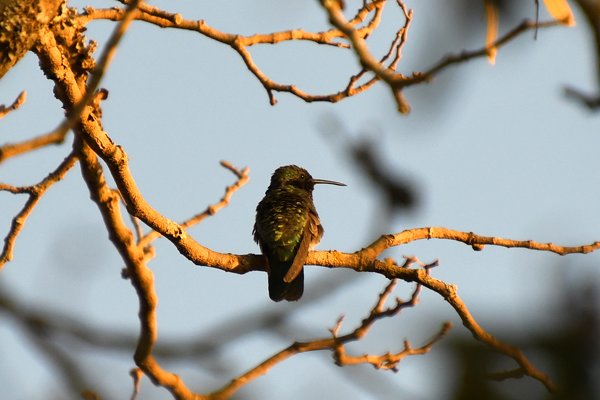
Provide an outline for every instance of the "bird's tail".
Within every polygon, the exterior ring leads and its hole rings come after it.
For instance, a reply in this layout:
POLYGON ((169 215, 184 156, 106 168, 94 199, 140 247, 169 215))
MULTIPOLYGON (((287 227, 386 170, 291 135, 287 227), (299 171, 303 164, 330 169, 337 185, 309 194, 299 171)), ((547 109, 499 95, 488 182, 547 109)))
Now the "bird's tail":
POLYGON ((269 296, 272 300, 277 302, 282 300, 293 301, 297 301, 302 296, 304 287, 304 275, 302 269, 295 279, 288 283, 284 282, 284 278, 287 273, 290 266, 287 262, 285 265, 271 265, 268 279, 269 291, 269 296))

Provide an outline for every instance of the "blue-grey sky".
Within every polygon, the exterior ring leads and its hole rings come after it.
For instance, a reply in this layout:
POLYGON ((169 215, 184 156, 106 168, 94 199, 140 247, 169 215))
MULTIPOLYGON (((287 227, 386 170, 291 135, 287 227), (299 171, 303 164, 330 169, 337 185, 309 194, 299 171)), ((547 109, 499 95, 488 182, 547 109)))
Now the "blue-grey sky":
MULTIPOLYGON (((447 70, 429 84, 405 90, 413 111, 407 116, 398 115, 388 89, 380 84, 360 95, 335 104, 307 103, 288 94, 276 94, 279 104, 270 107, 265 91, 232 49, 189 31, 164 30, 136 21, 129 30, 101 86, 110 92, 103 106, 103 127, 128 153, 133 174, 148 202, 170 219, 183 220, 218 200, 234 177, 218 165, 221 159, 251 170, 251 180, 222 212, 190 230, 195 239, 216 251, 236 253, 258 252, 251 235, 255 209, 276 166, 293 163, 304 166, 316 177, 344 181, 349 187, 317 187, 314 198, 326 233, 318 248, 356 251, 376 238, 373 223, 379 213, 377 197, 349 163, 341 145, 327 133, 336 119, 351 137, 370 135, 377 138, 383 161, 413 181, 423 202, 416 212, 393 219, 385 233, 423 226, 440 226, 487 235, 571 245, 587 244, 600 239, 599 117, 568 101, 561 92, 565 84, 591 90, 595 87, 593 46, 582 17, 577 14, 577 27, 539 30, 537 41, 527 32, 499 51, 494 67, 481 58, 447 70)), ((157 257, 151 262, 159 298, 159 340, 187 340, 235 318, 285 307, 291 315, 290 329, 278 335, 263 332, 245 335, 210 361, 230 369, 223 375, 201 359, 164 366, 182 375, 192 390, 212 390, 294 341, 326 336, 340 314, 345 314, 347 329, 364 317, 386 283, 383 277, 307 266, 306 297, 320 280, 332 282, 332 294, 308 305, 272 303, 267 297, 266 274, 256 272, 240 276, 196 266, 179 255, 168 241, 156 241, 157 257), (353 281, 335 292, 336 278, 353 281)), ((131 284, 120 277, 122 262, 108 240, 98 210, 92 202, 77 167, 41 199, 18 240, 13 261, 0 272, 0 284, 30 306, 51 307, 107 329, 137 333, 137 300, 131 284)), ((495 335, 517 329, 540 330, 557 322, 556 303, 565 294, 563 282, 599 281, 598 255, 559 256, 523 250, 488 247, 480 253, 463 244, 435 240, 410 244, 390 251, 391 257, 416 256, 424 261, 441 260, 433 275, 456 285, 477 320, 495 335)), ((298 355, 247 386, 239 397, 302 399, 313 390, 315 376, 328 383, 321 398, 372 399, 359 379, 384 379, 395 393, 417 399, 440 399, 452 377, 444 367, 444 353, 435 349, 427 356, 404 360, 397 375, 367 367, 352 367, 352 381, 334 365, 328 353, 298 355)), ((326 29, 327 20, 315 1, 152 2, 189 19, 201 19, 221 30, 246 34, 293 28, 326 29)), ((308 44, 288 43, 250 48, 257 64, 276 81, 296 84, 315 94, 338 91, 359 66, 350 52, 308 44)), ((461 20, 449 2, 407 2, 415 14, 399 70, 404 73, 426 69, 446 53, 481 47, 485 36, 484 20, 467 34, 456 26, 461 20)), ((33 54, 29 54, 0 81, 0 103, 10 103, 22 89, 29 94, 25 106, 0 121, 0 142, 14 142, 51 130, 61 121, 62 111, 33 54)), ((38 356, 20 330, 2 314, 0 321, 0 386, 10 399, 61 398, 64 389, 47 361, 38 356)), ((467 335, 451 308, 435 294, 425 292, 418 307, 376 327, 365 343, 350 347, 359 352, 400 350, 405 337, 416 346, 433 335, 445 319, 455 322, 454 335, 467 335)), ((9 160, 0 166, 0 182, 22 185, 36 183, 70 151, 70 135, 66 144, 9 160)), ((130 392, 131 357, 87 351, 83 367, 110 396, 122 398, 130 392)), ((25 198, 0 192, 0 226, 3 237, 25 198)), ((381 33, 373 36, 372 47, 380 51, 387 46, 402 15, 389 4, 381 33)), ((91 22, 87 34, 102 46, 115 23, 91 22)), ((146 378, 142 386, 143 399, 168 398, 168 392, 153 387, 146 378)), ((533 12, 533 4, 514 19, 500 22, 501 34, 533 12)), ((401 282, 396 294, 407 297, 412 286, 401 282)), ((117 2, 97 1, 93 6, 114 6, 117 2)))

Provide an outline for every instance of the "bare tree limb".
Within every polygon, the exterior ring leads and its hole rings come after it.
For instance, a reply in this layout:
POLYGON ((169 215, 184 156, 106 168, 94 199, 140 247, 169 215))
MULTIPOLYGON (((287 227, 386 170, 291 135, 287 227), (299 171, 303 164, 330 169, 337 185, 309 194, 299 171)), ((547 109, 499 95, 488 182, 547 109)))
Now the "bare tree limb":
POLYGON ((95 154, 82 140, 76 139, 75 146, 79 152, 82 168, 82 173, 90 191, 90 195, 99 208, 109 232, 109 237, 121 255, 126 264, 127 276, 137 292, 139 303, 140 334, 134 355, 134 359, 139 368, 151 379, 154 384, 159 385, 169 390, 176 399, 188 399, 197 398, 178 376, 163 369, 152 355, 152 350, 157 339, 156 307, 158 298, 155 291, 153 274, 146 264, 146 251, 136 244, 132 233, 125 224, 121 215, 119 206, 120 196, 107 185, 95 154))
MULTIPOLYGON (((116 52, 117 47, 133 19, 134 13, 138 6, 144 0, 132 0, 124 12, 122 20, 117 25, 110 36, 95 68, 92 69, 87 86, 83 87, 84 83, 77 82, 77 86, 66 85, 67 88, 71 90, 68 97, 72 100, 77 97, 77 102, 70 104, 66 108, 66 118, 54 130, 51 134, 64 137, 69 130, 76 124, 81 114, 86 110, 86 114, 90 112, 93 107, 92 102, 98 95, 97 90, 102 79, 107 70, 110 63, 116 52)), ((40 37, 38 43, 39 49, 36 49, 37 52, 45 51, 41 48, 48 43, 48 38, 54 35, 46 28, 40 32, 40 37)), ((66 81, 76 78, 72 68, 68 68, 68 75, 60 78, 66 81)), ((92 52, 95 45, 87 49, 88 53, 92 52)), ((83 70, 86 72, 91 66, 84 66, 83 70)), ((69 18, 68 14, 74 10, 68 9, 66 18, 69 18)), ((88 78, 86 75, 81 82, 85 82, 88 78)), ((54 60, 60 58, 55 55, 54 60)))
POLYGON ((372 72, 390 87, 400 113, 407 114, 410 110, 410 106, 403 96, 402 89, 409 86, 429 81, 441 71, 454 64, 464 62, 477 57, 486 57, 522 33, 528 30, 543 28, 551 26, 563 25, 566 21, 560 20, 554 20, 540 23, 526 20, 503 36, 487 44, 484 48, 474 51, 464 51, 458 55, 447 56, 438 63, 424 72, 416 72, 409 77, 381 65, 370 51, 365 38, 360 36, 354 28, 345 18, 340 2, 336 0, 320 0, 321 4, 327 13, 331 24, 342 32, 350 40, 353 49, 362 67, 372 72))
MULTIPOLYGON (((368 317, 364 319, 358 327, 346 335, 337 336, 341 325, 341 317, 337 322, 336 327, 331 330, 332 337, 312 340, 305 342, 296 342, 239 376, 231 380, 231 382, 222 388, 210 394, 208 398, 212 400, 228 399, 249 382, 265 374, 276 365, 295 355, 306 352, 326 350, 332 350, 337 364, 341 366, 370 361, 360 361, 344 354, 344 344, 362 339, 376 321, 382 318, 391 317, 399 313, 403 308, 415 307, 420 289, 419 283, 409 301, 401 302, 398 298, 394 307, 387 309, 383 305, 393 290, 396 281, 392 280, 380 295, 377 302, 371 311, 368 317)), ((389 357, 391 363, 397 364, 401 359, 407 356, 424 354, 438 341, 445 335, 450 328, 450 324, 446 323, 440 333, 426 344, 418 349, 406 349, 407 343, 405 341, 405 350, 389 357)), ((382 360, 385 356, 375 356, 365 355, 366 359, 373 361, 377 359, 382 360)))
POLYGON ((41 198, 50 187, 62 179, 77 161, 77 156, 71 153, 63 160, 55 170, 51 172, 41 181, 37 184, 32 186, 17 187, 0 183, 0 191, 6 191, 15 194, 28 194, 29 198, 19 213, 13 218, 10 229, 4 240, 4 244, 0 258, 0 270, 8 262, 12 259, 15 244, 18 236, 24 227, 26 221, 29 216, 41 198))
POLYGON ((404 349, 396 353, 387 353, 380 355, 366 354, 359 356, 352 356, 347 354, 344 346, 338 346, 335 351, 335 356, 336 364, 343 366, 362 364, 370 364, 377 369, 388 369, 397 372, 397 366, 401 360, 408 356, 423 355, 429 352, 434 345, 447 335, 452 326, 449 322, 444 323, 439 332, 423 345, 417 348, 413 348, 410 344, 408 340, 404 340, 404 349))
MULTIPOLYGON (((320 32, 310 32, 300 29, 246 36, 234 33, 223 32, 211 26, 204 20, 195 21, 185 19, 180 13, 170 13, 149 5, 143 4, 134 13, 134 18, 164 28, 183 29, 197 32, 211 39, 230 46, 239 54, 249 71, 257 78, 264 88, 272 105, 277 103, 274 92, 287 92, 307 102, 337 102, 341 100, 361 93, 371 87, 379 79, 373 78, 363 84, 357 86, 360 77, 364 76, 364 71, 350 78, 346 87, 336 93, 324 94, 311 94, 294 85, 278 83, 269 78, 255 63, 248 48, 260 44, 274 44, 292 40, 312 42, 316 44, 333 46, 343 48, 349 48, 348 44, 338 41, 345 38, 343 32, 336 28, 320 32)), ((384 7, 388 0, 364 1, 362 6, 348 22, 358 36, 365 39, 376 30, 380 23, 384 7)), ((104 9, 95 9, 89 6, 80 17, 81 23, 86 24, 90 21, 99 19, 122 20, 125 12, 120 8, 104 9)), ((406 17, 404 26, 397 35, 400 39, 400 44, 392 47, 399 48, 404 44, 410 20, 409 14, 403 4, 399 3, 406 17)), ((400 50, 396 50, 398 55, 387 68, 396 69, 400 50)), ((383 57, 382 62, 388 59, 388 55, 383 57)), ((130 4, 129 0, 122 3, 130 4)), ((398 39, 391 41, 395 44, 398 39)))
POLYGON ((471 314, 463 300, 458 295, 458 291, 456 286, 431 277, 426 269, 413 269, 399 268, 393 261, 388 259, 387 262, 375 261, 371 268, 366 269, 373 272, 377 271, 391 279, 398 278, 407 281, 414 281, 426 287, 442 296, 453 308, 457 313, 461 319, 464 326, 470 331, 474 338, 486 344, 495 350, 511 358, 517 363, 524 374, 533 378, 541 382, 549 391, 556 392, 557 386, 549 376, 536 368, 529 360, 520 349, 516 347, 503 342, 496 338, 480 326, 471 314))
MULTIPOLYGON (((72 69, 64 51, 57 42, 53 32, 47 29, 41 34, 37 52, 42 68, 61 90, 57 92, 67 112, 81 106, 81 111, 72 112, 69 118, 74 118, 77 123, 74 150, 79 157, 83 176, 90 192, 91 197, 98 207, 106 225, 110 238, 126 264, 127 276, 137 293, 140 304, 139 318, 140 322, 140 334, 134 356, 135 362, 154 383, 168 389, 176 399, 184 399, 201 398, 192 393, 178 376, 162 369, 152 355, 152 350, 157 338, 156 310, 157 298, 153 282, 153 273, 146 265, 147 251, 135 243, 133 234, 123 221, 119 207, 120 197, 117 191, 111 189, 106 183, 101 166, 96 155, 82 139, 83 121, 99 124, 99 120, 93 115, 91 107, 86 105, 84 88, 78 84, 85 80, 84 76, 76 76, 72 69)), ((112 37, 115 38, 123 33, 122 29, 124 24, 119 24, 112 37)), ((109 46, 106 51, 106 65, 114 48, 109 46)), ((96 90, 92 86, 88 86, 88 95, 96 90)), ((75 38, 79 32, 73 31, 75 38)), ((135 8, 136 2, 131 6, 135 8)), ((93 95, 88 98, 93 99, 93 95)))
MULTIPOLYGON (((401 113, 409 113, 410 107, 402 92, 405 87, 430 81, 438 73, 454 64, 485 56, 503 46, 525 31, 564 24, 565 20, 554 20, 545 22, 525 21, 501 37, 489 43, 482 49, 444 57, 440 62, 423 72, 415 72, 410 76, 406 76, 396 71, 401 49, 406 40, 406 36, 412 19, 412 11, 407 9, 402 0, 396 0, 398 7, 404 12, 405 23, 396 36, 402 39, 396 46, 394 61, 386 66, 384 62, 392 51, 379 60, 371 53, 366 42, 367 37, 379 26, 386 0, 365 1, 362 6, 351 19, 347 20, 342 13, 341 2, 333 0, 322 0, 321 3, 327 12, 334 28, 324 32, 309 32, 300 29, 247 36, 219 31, 202 20, 197 21, 185 19, 180 13, 171 13, 143 3, 133 14, 133 18, 164 28, 169 28, 195 31, 209 38, 230 46, 238 53, 251 73, 258 79, 265 89, 272 105, 277 103, 274 92, 288 92, 308 102, 336 102, 363 92, 382 79, 390 88, 401 113), (350 77, 348 84, 344 89, 334 93, 320 95, 308 93, 294 85, 282 84, 271 80, 254 62, 248 47, 259 44, 273 44, 291 40, 309 41, 313 43, 347 48, 348 45, 338 40, 349 40, 363 69, 357 75, 350 77), (375 76, 357 87, 357 82, 368 71, 373 72, 375 76), (369 15, 372 15, 366 24, 362 25, 369 15)), ((95 9, 89 6, 79 18, 83 25, 98 19, 123 20, 125 13, 124 9, 95 9)), ((131 4, 130 0, 122 3, 131 4)))
MULTIPOLYGON (((347 354, 344 344, 350 341, 361 340, 367 333, 372 326, 378 319, 395 315, 399 313, 404 308, 416 306, 421 289, 421 285, 418 283, 410 299, 404 302, 397 298, 395 306, 387 309, 384 307, 386 299, 393 290, 396 284, 396 279, 392 279, 386 288, 381 294, 378 302, 371 312, 369 316, 363 320, 360 326, 350 333, 339 338, 338 333, 342 322, 342 318, 339 319, 337 324, 331 331, 333 336, 339 340, 334 349, 334 357, 336 364, 341 366, 361 364, 365 363, 373 365, 376 369, 388 369, 396 372, 399 362, 407 356, 416 355, 421 355, 427 353, 432 347, 436 343, 445 336, 452 326, 451 322, 446 322, 438 333, 424 345, 416 349, 412 348, 407 340, 404 341, 404 349, 397 353, 386 353, 381 355, 365 354, 361 356, 353 356, 347 354)), ((412 264, 419 261, 415 258, 407 258, 403 268, 407 268, 412 264)), ((422 266, 427 273, 431 267, 437 266, 437 261, 431 264, 422 266)))
POLYGON ((600 241, 596 241, 587 245, 575 246, 562 246, 551 243, 541 243, 531 240, 518 240, 489 236, 484 236, 469 232, 459 231, 442 227, 423 227, 410 229, 395 234, 387 235, 383 235, 372 243, 366 248, 356 253, 362 258, 366 256, 378 255, 386 249, 419 240, 428 239, 436 239, 451 240, 461 242, 470 246, 477 251, 483 250, 486 245, 498 246, 510 248, 521 248, 540 251, 552 252, 559 255, 576 254, 586 254, 600 249, 600 241))
MULTIPOLYGON (((249 179, 249 168, 245 168, 240 170, 227 161, 221 161, 221 165, 233 173, 239 179, 233 184, 226 187, 223 197, 216 203, 209 206, 203 211, 193 216, 180 224, 185 229, 186 229, 201 222, 206 218, 215 214, 228 205, 234 193, 247 183, 249 179)), ((140 243, 141 247, 147 245, 160 236, 160 233, 156 231, 152 231, 141 238, 140 243)))
POLYGON ((52 131, 52 132, 17 143, 8 143, 0 146, 0 164, 9 158, 52 145, 58 145, 64 142, 67 131, 52 131))
POLYGON ((39 30, 45 27, 57 14, 64 0, 2 0, 0 3, 0 79, 29 51, 36 41, 38 36, 39 30))
POLYGON ((24 91, 23 90, 10 106, 7 107, 3 105, 0 105, 0 120, 11 112, 14 111, 24 104, 26 100, 26 92, 24 91))

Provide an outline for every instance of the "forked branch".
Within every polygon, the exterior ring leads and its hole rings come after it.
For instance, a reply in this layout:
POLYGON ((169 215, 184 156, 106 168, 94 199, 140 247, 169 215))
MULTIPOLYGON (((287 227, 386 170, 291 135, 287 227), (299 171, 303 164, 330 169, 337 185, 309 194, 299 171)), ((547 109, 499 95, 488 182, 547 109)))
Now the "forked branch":
POLYGON ((8 114, 13 111, 14 111, 24 104, 24 103, 26 99, 26 92, 22 91, 14 101, 12 104, 7 107, 4 105, 0 104, 0 119, 1 119, 8 114))
MULTIPOLYGON (((363 83, 358 82, 366 71, 362 71, 350 77, 345 88, 334 93, 320 94, 312 94, 294 85, 277 82, 268 77, 255 62, 249 49, 252 46, 267 44, 271 45, 288 41, 301 41, 341 48, 349 48, 345 33, 336 27, 325 31, 315 32, 299 29, 249 35, 224 32, 212 26, 204 20, 188 20, 178 13, 173 13, 142 3, 133 14, 133 18, 164 28, 178 29, 198 32, 204 36, 229 46, 239 54, 247 68, 259 81, 264 88, 272 105, 276 104, 275 92, 287 92, 307 102, 335 102, 364 92, 380 79, 376 76, 363 83)), ((387 0, 365 1, 347 23, 359 38, 366 39, 379 27, 387 0)), ((383 65, 389 59, 393 60, 384 68, 395 70, 400 56, 400 50, 405 42, 412 15, 400 1, 398 3, 405 16, 404 24, 398 31, 392 42, 390 51, 378 61, 383 65)), ((81 23, 86 24, 93 20, 104 19, 118 21, 124 19, 125 11, 119 8, 101 9, 87 7, 80 17, 81 23)), ((130 4, 130 1, 120 1, 125 4, 130 4)))
POLYGON ((208 399, 215 400, 228 399, 249 382, 267 373, 278 364, 297 354, 315 351, 329 350, 333 352, 335 363, 341 366, 363 363, 370 363, 378 368, 396 370, 397 365, 403 357, 425 354, 440 340, 445 336, 451 327, 451 323, 445 323, 440 331, 430 340, 421 347, 414 349, 405 341, 403 350, 396 354, 372 355, 368 354, 360 357, 349 356, 345 352, 345 344, 363 339, 378 319, 396 316, 404 308, 413 307, 417 304, 420 287, 418 283, 411 297, 407 302, 396 299, 396 304, 389 308, 385 308, 385 303, 396 285, 396 280, 392 280, 379 296, 378 300, 368 316, 352 332, 340 336, 339 332, 343 318, 338 319, 336 325, 331 331, 332 337, 317 339, 305 342, 296 342, 234 379, 228 384, 219 390, 208 395, 208 399))
MULTIPOLYGON (((184 229, 188 229, 190 227, 202 222, 206 218, 214 215, 229 204, 232 195, 247 183, 249 179, 249 168, 245 168, 240 170, 227 161, 222 160, 221 163, 222 166, 230 171, 238 178, 236 182, 226 187, 223 197, 216 203, 209 206, 203 211, 191 217, 180 224, 184 229)), ((146 246, 161 235, 156 231, 152 231, 144 236, 140 241, 140 246, 146 246)))
MULTIPOLYGON (((450 55, 445 57, 432 67, 422 72, 414 72, 410 77, 397 72, 393 69, 387 68, 378 61, 371 51, 365 38, 358 34, 356 30, 343 15, 341 2, 334 0, 320 0, 321 4, 327 13, 331 24, 342 32, 352 44, 352 48, 363 68, 374 73, 380 80, 384 81, 391 90, 399 111, 404 114, 410 112, 410 106, 404 97, 402 90, 406 87, 430 81, 440 72, 452 65, 480 57, 486 57, 492 52, 503 46, 525 31, 555 26, 564 25, 566 21, 562 20, 556 20, 541 22, 526 20, 516 27, 481 49, 473 51, 464 51, 457 55, 450 55)), ((405 10, 402 0, 397 0, 398 4, 405 10)), ((407 18, 409 14, 405 11, 407 18)))
POLYGON ((18 236, 24 227, 29 216, 39 201, 49 188, 63 178, 70 169, 74 166, 77 161, 77 156, 72 152, 61 162, 55 170, 51 172, 41 181, 35 185, 18 187, 2 183, 0 183, 0 192, 4 191, 16 194, 27 194, 29 197, 22 208, 13 219, 9 231, 4 240, 4 245, 0 257, 0 270, 8 262, 12 259, 15 244, 18 236))

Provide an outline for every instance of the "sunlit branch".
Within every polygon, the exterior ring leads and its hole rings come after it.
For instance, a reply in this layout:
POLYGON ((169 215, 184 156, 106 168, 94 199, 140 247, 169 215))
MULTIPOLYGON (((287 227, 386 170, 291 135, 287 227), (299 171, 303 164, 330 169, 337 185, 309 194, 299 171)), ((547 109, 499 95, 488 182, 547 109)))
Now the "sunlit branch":
MULTIPOLYGON (((100 128, 98 117, 92 114, 87 106, 88 111, 76 111, 77 107, 85 105, 84 94, 79 88, 77 77, 66 60, 66 55, 51 31, 46 31, 41 34, 37 52, 41 66, 46 74, 60 89, 57 96, 62 102, 69 116, 77 120, 74 150, 79 157, 83 176, 89 190, 91 199, 96 203, 104 220, 111 240, 126 264, 126 276, 131 282, 137 293, 140 305, 139 307, 140 333, 134 356, 135 362, 154 383, 168 389, 176 399, 189 399, 195 396, 178 376, 162 369, 152 355, 152 350, 157 338, 156 308, 157 298, 153 282, 153 274, 146 264, 146 250, 137 245, 133 235, 123 220, 119 206, 120 194, 108 186, 96 154, 84 141, 85 136, 81 131, 85 130, 86 123, 100 128)), ((107 65, 118 40, 117 38, 115 44, 104 53, 104 63, 100 63, 100 71, 104 70, 102 65, 107 65)), ((120 23, 111 37, 118 38, 123 33, 126 23, 120 23)), ((131 8, 135 8, 137 2, 133 2, 131 8)), ((88 95, 96 90, 87 90, 88 95)), ((93 82, 87 88, 93 88, 93 82)), ((94 99, 93 94, 88 100, 94 99)))
POLYGON ((11 112, 16 110, 21 106, 23 105, 26 100, 26 92, 22 91, 10 106, 7 107, 3 105, 0 105, 0 119, 1 119, 11 112))
MULTIPOLYGON (((305 342, 296 342, 239 376, 233 379, 230 383, 219 390, 210 394, 208 398, 212 400, 228 399, 247 383, 264 375, 278 364, 297 354, 314 351, 331 350, 334 355, 334 359, 338 365, 345 365, 345 360, 350 364, 357 364, 358 360, 344 354, 344 345, 350 342, 354 342, 363 339, 369 330, 376 321, 382 318, 395 316, 404 308, 415 307, 420 290, 420 284, 416 287, 411 298, 405 303, 396 298, 396 304, 389 308, 385 308, 385 303, 397 282, 393 279, 380 295, 377 302, 370 312, 369 316, 364 319, 359 326, 349 333, 344 335, 337 335, 341 325, 341 317, 331 331, 333 337, 317 339, 305 342)), ((388 358, 390 363, 396 365, 403 358, 407 356, 424 354, 447 333, 451 325, 447 322, 440 332, 423 346, 411 350, 406 341, 404 350, 388 358)), ((377 359, 385 363, 384 359, 386 356, 367 355, 371 362, 377 359)))
POLYGON ((79 137, 75 141, 75 147, 80 154, 83 177, 89 189, 91 197, 98 207, 104 220, 109 233, 109 237, 119 252, 126 265, 126 277, 130 280, 138 295, 139 303, 140 334, 134 355, 135 362, 154 383, 163 387, 170 391, 176 399, 190 399, 194 396, 179 376, 164 370, 154 358, 152 354, 152 350, 157 339, 158 331, 156 316, 157 295, 155 290, 153 273, 146 265, 145 250, 138 246, 133 238, 133 234, 124 222, 119 208, 120 196, 106 184, 102 169, 95 154, 79 137))
POLYGON ((371 364, 374 368, 390 370, 397 372, 400 361, 408 356, 421 355, 428 353, 435 344, 445 337, 452 327, 452 323, 446 322, 442 326, 439 332, 423 345, 417 348, 413 348, 408 340, 404 340, 404 349, 396 353, 392 353, 388 352, 380 355, 372 354, 364 354, 360 356, 356 356, 348 355, 344 346, 340 346, 336 347, 334 355, 337 365, 344 366, 362 364, 371 364))
POLYGON ((480 326, 470 312, 463 300, 459 297, 457 287, 432 277, 426 269, 417 269, 401 268, 392 259, 386 259, 385 261, 375 260, 371 262, 365 261, 365 265, 359 269, 365 272, 377 272, 391 279, 401 279, 412 282, 416 282, 426 287, 442 296, 453 308, 461 319, 464 326, 470 331, 474 338, 489 346, 493 349, 511 358, 517 363, 524 374, 537 380, 543 384, 549 390, 553 392, 557 391, 557 386, 548 375, 537 369, 529 360, 520 349, 516 347, 501 341, 492 335, 480 326))
MULTIPOLYGON (((371 311, 370 315, 362 321, 361 325, 350 333, 343 336, 338 335, 343 318, 339 319, 337 324, 331 331, 333 336, 338 339, 339 343, 334 347, 334 357, 336 364, 340 366, 362 364, 370 364, 379 369, 386 369, 397 371, 398 364, 403 358, 413 355, 421 355, 426 353, 431 349, 433 345, 444 337, 453 325, 447 321, 439 332, 424 345, 416 349, 411 347, 410 343, 406 339, 404 342, 404 349, 397 353, 387 353, 380 355, 370 354, 366 354, 359 356, 352 356, 347 353, 344 343, 364 338, 371 327, 378 319, 395 315, 405 308, 416 306, 421 289, 421 284, 418 283, 410 299, 404 302, 397 298, 395 306, 385 309, 385 302, 389 295, 392 291, 396 283, 396 279, 392 279, 386 288, 382 293, 377 304, 371 311)), ((416 262, 421 263, 415 258, 407 258, 402 268, 409 268, 411 264, 416 262)), ((436 260, 434 263, 422 266, 426 271, 438 265, 436 260)))
POLYGON ((62 129, 60 130, 56 130, 49 133, 16 143, 8 143, 0 146, 0 163, 12 157, 52 145, 58 145, 64 142, 67 131, 62 129))
MULTIPOLYGON (((99 85, 109 66, 116 52, 118 45, 134 18, 134 13, 139 4, 143 3, 143 0, 132 0, 128 6, 124 11, 123 17, 113 31, 110 36, 96 66, 90 75, 88 83, 85 89, 78 99, 76 103, 70 104, 67 110, 66 117, 57 128, 53 131, 55 134, 64 136, 76 123, 85 109, 89 107, 96 96, 99 85)), ((40 42, 43 46, 49 40, 43 37, 52 34, 48 32, 43 32, 40 42)), ((37 51, 44 51, 42 49, 37 51)))
MULTIPOLYGON (((270 104, 276 105, 275 92, 284 92, 292 94, 307 102, 336 102, 363 92, 377 81, 373 79, 366 83, 356 87, 357 79, 351 76, 345 89, 330 94, 312 94, 299 88, 295 85, 278 83, 269 78, 255 63, 248 48, 255 45, 264 44, 274 44, 292 40, 311 42, 321 45, 328 45, 344 48, 349 48, 347 44, 338 40, 345 39, 344 33, 336 28, 320 32, 311 32, 300 29, 246 36, 240 34, 223 32, 211 26, 205 20, 188 20, 178 13, 171 13, 143 3, 134 13, 134 18, 160 27, 195 31, 211 39, 230 46, 239 54, 248 69, 259 81, 267 92, 270 104)), ((353 28, 356 35, 364 39, 368 37, 379 26, 384 8, 387 0, 364 1, 362 6, 348 22, 349 26, 353 28)), ((121 20, 124 14, 123 10, 118 8, 106 9, 96 9, 89 6, 80 17, 83 24, 99 19, 121 20)), ((406 18, 402 38, 403 43, 409 22, 406 18)), ((408 19, 407 11, 402 3, 398 3, 408 19)), ((391 64, 388 68, 395 69, 397 61, 391 64)), ((127 5, 130 1, 121 1, 127 5)))
POLYGON ((419 240, 428 239, 438 239, 451 240, 464 243, 470 246, 477 251, 483 250, 486 245, 513 248, 521 248, 540 251, 552 252, 559 255, 576 254, 586 254, 600 249, 600 241, 596 241, 586 245, 574 246, 563 246, 550 243, 542 243, 532 240, 517 240, 491 236, 484 236, 470 232, 459 231, 442 227, 424 227, 409 229, 395 234, 383 235, 366 248, 358 252, 373 255, 378 255, 386 249, 419 240))
POLYGON ((0 269, 13 258, 14 247, 18 236, 24 227, 29 216, 39 201, 48 189, 54 184, 61 180, 69 170, 73 167, 77 160, 77 157, 71 152, 59 165, 55 170, 50 173, 41 181, 37 185, 18 187, 0 183, 0 191, 6 191, 15 194, 27 194, 29 197, 22 208, 13 219, 9 231, 4 240, 4 244, 0 258, 0 269))
POLYGON ((395 84, 401 87, 405 87, 424 82, 429 81, 441 72, 452 65, 462 63, 476 58, 487 57, 492 50, 497 50, 506 45, 523 33, 527 31, 559 26, 563 26, 565 21, 555 20, 540 22, 525 20, 511 30, 483 48, 477 50, 463 51, 457 54, 453 54, 445 56, 437 63, 425 71, 413 73, 411 77, 399 77, 395 79, 395 84))
MULTIPOLYGON (((245 168, 241 170, 226 161, 221 161, 221 165, 233 173, 238 179, 235 183, 226 187, 224 195, 218 202, 207 207, 204 211, 193 216, 180 224, 182 228, 186 229, 199 223, 208 217, 213 216, 228 205, 234 193, 247 183, 249 179, 249 168, 245 168)), ((143 236, 139 243, 141 246, 145 246, 160 236, 160 232, 153 231, 143 236)))
POLYGON ((327 13, 331 24, 336 28, 343 32, 350 42, 355 53, 361 65, 366 69, 373 72, 379 78, 387 84, 391 90, 399 111, 404 114, 410 112, 410 107, 402 92, 405 87, 429 81, 441 71, 454 64, 464 62, 474 58, 486 57, 525 31, 559 25, 563 25, 566 21, 556 20, 539 23, 526 20, 515 28, 478 51, 464 51, 457 55, 446 56, 440 62, 424 72, 415 72, 409 77, 385 67, 375 57, 370 50, 364 37, 358 34, 352 25, 345 18, 339 1, 333 0, 320 0, 321 4, 327 13))
MULTIPOLYGON (((246 256, 228 255, 215 252, 201 245, 188 235, 182 226, 164 216, 150 206, 141 193, 130 171, 127 156, 124 150, 113 141, 102 128, 99 119, 92 114, 84 112, 80 117, 78 123, 78 131, 82 138, 106 163, 118 187, 121 196, 127 208, 128 212, 165 237, 175 243, 177 247, 188 259, 229 270, 233 270, 237 268, 237 272, 255 270, 257 266, 264 266, 263 258, 251 255, 246 256)), ((63 95, 60 99, 67 108, 78 103, 82 95, 79 90, 77 81, 60 49, 51 31, 40 37, 41 44, 38 51, 42 67, 61 89, 63 95)))

